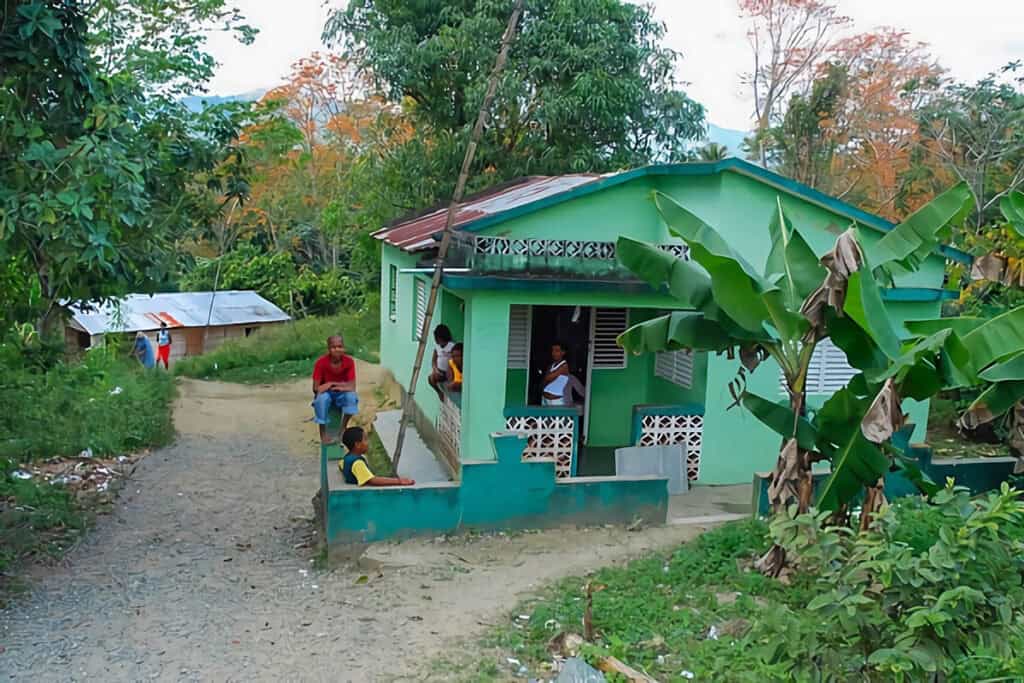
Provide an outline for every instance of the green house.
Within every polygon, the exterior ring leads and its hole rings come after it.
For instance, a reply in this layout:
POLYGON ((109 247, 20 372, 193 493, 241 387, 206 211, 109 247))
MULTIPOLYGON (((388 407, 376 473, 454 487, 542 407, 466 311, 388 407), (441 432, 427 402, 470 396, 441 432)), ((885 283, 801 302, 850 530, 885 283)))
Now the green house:
MULTIPOLYGON (((879 238, 893 226, 883 219, 741 160, 730 159, 719 162, 653 166, 615 174, 523 178, 466 199, 456 213, 454 241, 446 261, 433 324, 445 323, 464 346, 463 391, 442 402, 427 383, 432 338, 413 404, 415 423, 425 442, 448 464, 453 481, 401 491, 335 491, 324 478, 328 541, 365 540, 467 527, 553 526, 562 523, 627 521, 639 514, 664 522, 668 501, 665 478, 617 475, 615 450, 631 446, 685 444, 684 476, 696 484, 750 483, 755 472, 771 469, 778 454, 779 438, 741 408, 732 408, 728 385, 737 375, 738 361, 722 355, 681 352, 630 356, 615 341, 628 326, 679 306, 665 291, 656 291, 617 264, 614 245, 620 235, 656 244, 686 259, 687 247, 671 235, 654 206, 653 191, 665 192, 722 234, 752 265, 762 266, 770 250, 768 224, 778 201, 818 255, 830 250, 837 236, 854 222, 879 238), (550 364, 550 346, 557 341, 567 346, 569 367, 584 391, 571 406, 541 406, 543 372, 550 364)), ((447 212, 443 208, 393 224, 375 233, 382 243, 381 362, 407 390, 423 325, 433 267, 447 212)), ((884 294, 893 321, 937 317, 940 312, 945 259, 970 261, 967 255, 943 246, 917 272, 901 275, 884 294)), ((808 386, 812 402, 823 400, 854 375, 842 351, 826 342, 818 346, 808 386)), ((748 388, 761 395, 784 399, 779 370, 769 360, 748 377, 748 388)), ((927 405, 909 402, 905 407, 921 437, 927 421, 927 405)))
MULTIPOLYGON (((423 377, 415 395, 420 426, 458 470, 459 461, 493 458, 490 434, 502 430, 521 432, 530 439, 525 457, 555 458, 558 477, 614 475, 614 449, 634 445, 686 442, 686 476, 697 483, 722 484, 749 482, 754 471, 770 469, 777 456, 779 438, 741 409, 730 409, 729 381, 736 376, 739 361, 712 354, 681 352, 629 357, 614 341, 627 326, 678 307, 668 293, 654 291, 615 263, 615 242, 621 234, 662 246, 685 258, 686 248, 670 234, 651 199, 654 190, 668 194, 721 233, 751 264, 762 266, 770 248, 767 227, 778 198, 819 255, 829 250, 838 234, 855 222, 880 236, 892 227, 889 222, 746 162, 730 158, 722 162, 653 166, 607 176, 583 175, 526 178, 490 190, 465 202, 457 213, 454 249, 449 252, 434 322, 444 322, 465 348, 462 399, 442 405, 423 377), (549 348, 555 340, 569 345, 569 368, 585 387, 585 397, 573 408, 541 407, 541 371, 550 365, 549 348)), ((400 382, 409 382, 445 209, 391 225, 375 234, 383 243, 381 360, 400 382)), ((945 258, 964 260, 965 255, 944 247, 917 272, 901 278, 884 294, 894 321, 939 316, 945 258)), ((809 391, 820 402, 853 375, 842 351, 826 342, 817 349, 809 391)), ((760 395, 784 397, 778 368, 766 362, 750 377, 748 386, 760 395)), ((921 435, 927 421, 927 405, 906 406, 921 435)))

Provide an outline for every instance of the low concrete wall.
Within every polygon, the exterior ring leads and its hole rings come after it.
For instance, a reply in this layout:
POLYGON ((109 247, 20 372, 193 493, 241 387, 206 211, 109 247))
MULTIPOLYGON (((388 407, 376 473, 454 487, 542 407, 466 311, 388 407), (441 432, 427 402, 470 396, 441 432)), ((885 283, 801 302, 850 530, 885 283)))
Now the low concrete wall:
POLYGON ((553 461, 521 460, 527 439, 513 433, 491 434, 496 460, 462 462, 462 481, 392 488, 334 488, 326 493, 324 515, 328 547, 381 540, 471 530, 488 530, 628 523, 638 518, 654 524, 665 523, 668 507, 667 480, 663 477, 595 477, 555 481, 553 461))
MULTIPOLYGON (((958 486, 967 487, 974 495, 997 489, 1013 472, 1016 461, 1014 457, 949 458, 933 459, 931 448, 923 445, 913 445, 905 448, 907 454, 916 460, 923 473, 939 486, 945 486, 947 479, 953 479, 958 486)), ((885 473, 885 495, 889 500, 908 495, 918 495, 919 489, 898 471, 885 473)), ((770 511, 767 492, 770 472, 759 472, 754 475, 753 498, 754 516, 766 516, 770 511)), ((815 498, 819 488, 829 477, 831 471, 827 468, 813 474, 815 498)))

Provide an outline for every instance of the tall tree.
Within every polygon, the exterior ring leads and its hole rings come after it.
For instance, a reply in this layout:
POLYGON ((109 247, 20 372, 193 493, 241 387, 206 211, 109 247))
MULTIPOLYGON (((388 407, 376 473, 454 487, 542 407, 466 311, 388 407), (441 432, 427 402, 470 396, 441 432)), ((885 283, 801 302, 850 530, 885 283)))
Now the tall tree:
POLYGON ((1016 61, 972 84, 951 83, 919 113, 927 148, 931 156, 971 188, 975 206, 972 224, 976 231, 996 217, 998 204, 1004 196, 1024 185, 1024 79, 1020 62, 1016 61))
POLYGON ((907 32, 885 27, 873 32, 854 35, 838 41, 830 51, 830 58, 846 72, 846 95, 839 109, 826 127, 838 146, 832 160, 830 192, 877 214, 896 220, 927 202, 936 193, 933 183, 918 184, 913 169, 922 140, 918 113, 940 90, 944 71, 929 53, 925 44, 911 40, 907 32))
POLYGON ((831 46, 836 31, 850 20, 839 13, 834 0, 739 0, 740 15, 750 21, 748 36, 753 55, 753 68, 743 78, 753 91, 756 122, 754 140, 754 147, 763 164, 767 162, 765 147, 760 141, 771 126, 782 119, 782 107, 791 91, 814 78, 816 68, 831 46))
POLYGON ((212 78, 216 65, 214 58, 204 49, 208 34, 212 32, 230 32, 245 44, 251 44, 257 31, 246 23, 238 9, 228 6, 224 0, 86 0, 80 4, 87 16, 90 29, 88 41, 91 52, 96 56, 97 67, 104 75, 125 77, 137 83, 150 95, 181 96, 205 90, 205 84, 212 78))
MULTIPOLYGON (((648 8, 616 0, 529 0, 479 153, 480 166, 494 166, 498 179, 529 173, 559 173, 589 170, 605 170, 686 156, 687 143, 703 133, 703 109, 684 94, 675 76, 678 55, 661 44, 665 30, 648 8)), ((439 138, 466 135, 483 94, 484 85, 512 0, 427 0, 411 4, 377 0, 354 0, 332 14, 323 33, 328 41, 340 43, 361 67, 369 71, 393 101, 410 100, 418 125, 428 128, 439 138)), ((440 174, 453 179, 458 165, 446 159, 440 174)))
POLYGON ((828 192, 832 190, 831 164, 839 143, 835 131, 835 121, 846 100, 847 94, 847 76, 845 68, 836 64, 829 63, 824 65, 824 72, 813 83, 808 94, 793 93, 781 124, 771 127, 765 139, 769 162, 782 174, 815 188, 828 192))
POLYGON ((62 302, 78 303, 107 299, 132 291, 150 291, 169 282, 176 267, 173 238, 210 214, 209 192, 236 196, 246 190, 237 173, 241 166, 230 142, 236 133, 237 119, 225 112, 185 119, 166 97, 153 98, 131 73, 106 74, 93 55, 94 44, 81 4, 54 0, 5 0, 0 18, 0 60, 4 65, 0 90, 0 260, 32 281, 34 321, 39 329, 53 328, 62 302))

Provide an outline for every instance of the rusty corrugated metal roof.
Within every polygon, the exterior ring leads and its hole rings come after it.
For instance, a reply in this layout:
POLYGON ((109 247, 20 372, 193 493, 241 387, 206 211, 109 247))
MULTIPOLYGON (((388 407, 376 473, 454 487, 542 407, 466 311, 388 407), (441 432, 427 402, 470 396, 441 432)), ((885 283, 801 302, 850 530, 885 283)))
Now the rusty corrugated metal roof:
POLYGON ((206 326, 208 315, 213 326, 278 322, 291 320, 285 312, 253 291, 228 291, 216 291, 211 312, 211 292, 158 293, 153 295, 129 294, 124 299, 87 310, 73 306, 69 309, 74 321, 90 334, 101 334, 113 331, 133 332, 158 329, 161 322, 166 322, 171 329, 206 326))
MULTIPOLYGON (((597 174, 577 174, 558 176, 536 176, 524 178, 505 186, 485 191, 466 200, 458 207, 453 227, 457 228, 482 218, 522 206, 572 189, 603 177, 597 174)), ((444 230, 447 208, 441 208, 382 229, 374 233, 374 237, 411 253, 428 249, 434 245, 434 235, 444 230)))

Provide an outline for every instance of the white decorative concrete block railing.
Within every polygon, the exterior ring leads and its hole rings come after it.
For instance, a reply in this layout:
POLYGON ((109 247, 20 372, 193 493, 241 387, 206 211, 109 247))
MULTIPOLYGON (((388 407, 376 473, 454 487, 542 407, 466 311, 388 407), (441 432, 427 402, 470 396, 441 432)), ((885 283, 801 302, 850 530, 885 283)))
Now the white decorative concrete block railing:
POLYGON ((533 414, 506 415, 506 429, 524 435, 528 440, 522 456, 524 460, 537 459, 549 459, 554 461, 556 478, 565 478, 574 476, 577 435, 578 435, 578 415, 562 410, 556 413, 545 414, 539 409, 535 411, 525 411, 533 414))
POLYGON ((451 462, 456 463, 460 460, 461 426, 461 407, 450 397, 442 402, 438 422, 438 431, 441 447, 451 462))
MULTIPOLYGON (((614 261, 616 257, 616 243, 608 241, 567 240, 530 238, 520 239, 473 235, 466 236, 460 235, 458 239, 468 244, 472 253, 480 255, 503 255, 545 257, 557 257, 606 260, 614 261)), ((680 258, 689 259, 689 248, 684 244, 662 244, 660 248, 680 258)))
POLYGON ((685 414, 675 411, 656 412, 656 409, 646 409, 637 414, 639 421, 639 433, 635 440, 636 446, 649 446, 686 444, 686 456, 685 469, 688 479, 692 481, 699 477, 702 446, 703 414, 685 414))

